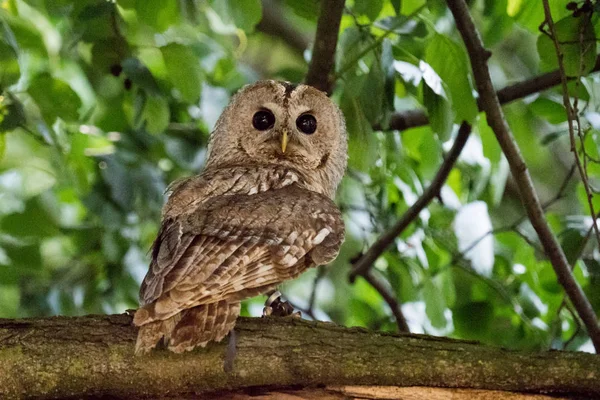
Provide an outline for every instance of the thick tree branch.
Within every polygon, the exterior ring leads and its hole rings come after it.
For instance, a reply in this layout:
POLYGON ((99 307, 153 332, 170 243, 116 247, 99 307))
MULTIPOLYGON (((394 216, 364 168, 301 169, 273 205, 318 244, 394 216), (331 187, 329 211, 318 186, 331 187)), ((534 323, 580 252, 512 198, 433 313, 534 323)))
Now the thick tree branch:
POLYGON ((281 38, 287 44, 297 53, 302 56, 304 52, 310 45, 310 39, 303 33, 294 28, 289 20, 286 19, 284 11, 280 3, 273 0, 263 0, 262 3, 263 16, 256 28, 260 31, 269 35, 281 38))
MULTIPOLYGON (((545 90, 558 85, 561 83, 561 75, 559 70, 555 70, 511 85, 497 91, 498 101, 503 105, 511 102, 545 90)), ((393 114, 390 121, 389 130, 403 130, 426 125, 430 122, 424 110, 407 110, 409 111, 396 112, 393 114)), ((600 57, 598 57, 594 68, 592 72, 600 71, 600 57)), ((478 104, 479 109, 483 110, 480 98, 478 104)), ((375 127, 380 130, 383 127, 375 127)))
POLYGON ((345 0, 328 0, 326 1, 321 1, 320 16, 317 24, 317 28, 310 66, 304 82, 330 94, 331 88, 330 74, 334 65, 336 49, 341 18, 343 13, 345 0))
POLYGON ((488 123, 494 132, 510 166, 512 174, 518 186, 522 201, 531 222, 549 259, 552 264, 558 279, 586 327, 597 352, 600 352, 600 328, 594 310, 579 285, 574 278, 571 268, 557 240, 546 221, 542 207, 535 190, 525 162, 504 117, 501 106, 492 84, 487 63, 490 54, 483 46, 481 39, 472 19, 467 5, 464 0, 447 0, 448 5, 455 19, 457 28, 463 38, 470 58, 476 84, 481 99, 480 103, 487 116, 488 123))
POLYGON ((353 282, 357 275, 365 275, 369 270, 374 262, 417 217, 422 210, 439 194, 441 189, 464 147, 471 132, 471 127, 468 123, 463 123, 460 128, 454 143, 447 156, 430 185, 413 205, 407 210, 399 221, 389 230, 380 236, 371 246, 366 253, 359 258, 354 264, 354 267, 349 276, 351 282, 353 282))
MULTIPOLYGON (((468 388, 480 390, 513 391, 598 397, 600 393, 600 355, 559 351, 536 353, 508 351, 468 342, 420 335, 397 335, 373 333, 359 328, 345 328, 329 323, 312 322, 288 318, 241 318, 237 326, 237 354, 231 374, 222 371, 226 343, 214 344, 190 353, 176 354, 160 350, 142 357, 134 356, 135 330, 128 315, 60 317, 40 319, 0 320, 0 399, 33 398, 179 398, 201 394, 203 398, 224 398, 227 392, 253 393, 288 387, 296 388, 359 385, 353 389, 355 393, 366 390, 364 385, 394 386, 397 393, 402 393, 402 387, 415 386, 445 388, 468 388)), ((411 398, 431 398, 423 390, 421 396, 411 398)), ((474 395, 453 398, 484 398, 474 395)))

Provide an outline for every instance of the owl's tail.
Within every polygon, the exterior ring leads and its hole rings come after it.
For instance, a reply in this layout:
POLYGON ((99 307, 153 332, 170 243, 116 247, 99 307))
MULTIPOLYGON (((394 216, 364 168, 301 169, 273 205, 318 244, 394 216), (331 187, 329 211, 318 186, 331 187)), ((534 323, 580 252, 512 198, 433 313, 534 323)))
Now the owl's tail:
POLYGON ((137 339, 135 351, 136 355, 148 353, 152 349, 163 339, 169 350, 178 353, 191 350, 198 346, 203 347, 210 341, 221 341, 233 328, 240 311, 240 302, 230 303, 224 301, 197 306, 183 311, 165 320, 156 320, 140 326, 137 339))

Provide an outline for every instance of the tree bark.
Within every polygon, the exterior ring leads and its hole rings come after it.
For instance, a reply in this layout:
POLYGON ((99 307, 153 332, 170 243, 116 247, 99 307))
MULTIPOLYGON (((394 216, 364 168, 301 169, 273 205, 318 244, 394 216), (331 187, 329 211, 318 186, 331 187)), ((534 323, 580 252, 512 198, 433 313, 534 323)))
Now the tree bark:
POLYGON ((280 393, 273 398, 285 398, 281 393, 299 398, 429 398, 427 393, 452 393, 453 398, 502 398, 537 398, 534 394, 600 397, 600 355, 555 351, 538 353, 509 351, 468 342, 421 335, 395 335, 370 332, 360 328, 345 328, 330 323, 312 322, 291 318, 240 318, 237 325, 237 352, 232 373, 222 371, 227 343, 214 344, 190 353, 174 354, 162 349, 140 358, 133 355, 136 332, 128 315, 60 317, 38 319, 0 320, 0 399, 85 397, 138 398, 169 398, 202 394, 204 398, 246 398, 250 395, 280 393), (513 392, 528 393, 518 397, 513 392), (357 393, 371 393, 371 397, 357 393))

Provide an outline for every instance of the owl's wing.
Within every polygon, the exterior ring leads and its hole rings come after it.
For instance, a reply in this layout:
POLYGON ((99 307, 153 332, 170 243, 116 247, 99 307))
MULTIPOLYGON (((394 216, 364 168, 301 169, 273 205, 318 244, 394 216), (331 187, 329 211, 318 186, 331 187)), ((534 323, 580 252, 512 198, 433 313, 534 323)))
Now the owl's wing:
POLYGON ((165 319, 186 308, 222 300, 239 300, 263 293, 283 281, 295 277, 308 267, 328 262, 335 258, 343 240, 344 230, 340 212, 328 197, 293 186, 248 196, 244 195, 219 196, 191 213, 179 218, 170 218, 165 220, 154 246, 151 267, 142 285, 140 296, 145 312, 137 312, 134 322, 139 325, 159 319, 165 319))

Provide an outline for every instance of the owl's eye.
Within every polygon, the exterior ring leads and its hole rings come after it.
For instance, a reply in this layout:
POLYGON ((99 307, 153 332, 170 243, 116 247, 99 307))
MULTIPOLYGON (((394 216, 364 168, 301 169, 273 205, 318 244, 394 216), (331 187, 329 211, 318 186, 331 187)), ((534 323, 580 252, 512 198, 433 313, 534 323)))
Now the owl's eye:
POLYGON ((273 127, 275 122, 275 117, 272 112, 266 110, 262 110, 255 113, 253 117, 253 125, 255 129, 262 131, 269 129, 273 127))
POLYGON ((306 134, 311 134, 315 132, 317 127, 317 120, 313 115, 309 114, 300 115, 296 121, 297 128, 302 132, 306 134))

